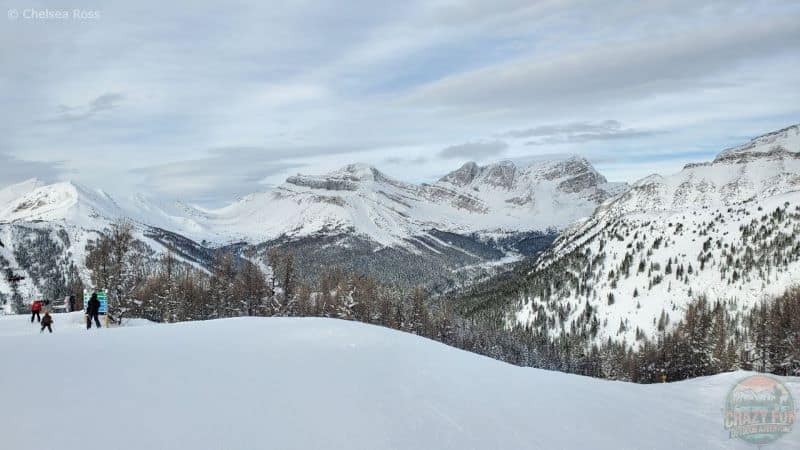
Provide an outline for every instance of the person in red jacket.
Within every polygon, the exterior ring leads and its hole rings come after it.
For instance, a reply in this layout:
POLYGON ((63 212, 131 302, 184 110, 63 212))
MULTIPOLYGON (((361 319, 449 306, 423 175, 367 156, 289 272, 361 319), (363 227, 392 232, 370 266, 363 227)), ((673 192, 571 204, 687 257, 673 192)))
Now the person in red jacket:
POLYGON ((42 305, 42 301, 40 300, 36 300, 32 303, 31 308, 32 315, 31 318, 31 323, 34 323, 34 318, 38 321, 36 322, 41 322, 40 311, 41 313, 42 305))

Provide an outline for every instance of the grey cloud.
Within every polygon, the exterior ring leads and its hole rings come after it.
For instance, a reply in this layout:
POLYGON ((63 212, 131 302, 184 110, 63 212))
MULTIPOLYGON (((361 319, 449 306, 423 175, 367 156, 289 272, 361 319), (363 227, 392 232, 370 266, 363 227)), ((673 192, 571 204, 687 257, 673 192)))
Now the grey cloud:
POLYGON ((536 138, 530 141, 525 145, 544 145, 574 143, 583 143, 593 141, 603 141, 629 139, 654 136, 663 133, 662 131, 650 130, 641 130, 629 128, 624 128, 620 122, 615 120, 608 120, 597 123, 581 122, 541 126, 524 130, 514 130, 504 133, 505 136, 517 138, 536 138))
POLYGON ((90 118, 100 113, 117 108, 124 99, 124 95, 117 93, 107 93, 94 98, 85 105, 75 106, 69 106, 61 104, 57 106, 57 116, 39 121, 46 123, 58 123, 82 121, 90 118))
POLYGON ((622 124, 618 121, 614 120, 608 120, 597 123, 583 122, 577 122, 562 124, 558 124, 544 125, 522 130, 513 130, 503 133, 502 136, 516 138, 525 138, 545 136, 551 136, 557 134, 596 133, 610 133, 617 132, 622 128, 622 124))
POLYGON ((327 155, 368 152, 380 147, 380 143, 361 143, 359 144, 303 145, 289 146, 228 146, 216 147, 209 149, 209 153, 216 157, 229 158, 239 158, 260 160, 265 158, 271 160, 280 160, 313 157, 327 155))
POLYGON ((428 158, 421 156, 413 158, 390 157, 383 160, 384 163, 391 164, 423 164, 427 162, 428 158))
MULTIPOLYGON (((278 175, 303 164, 316 168, 356 161, 372 163, 391 159, 401 179, 433 175, 436 170, 450 170, 451 159, 436 157, 440 151, 467 159, 513 157, 517 150, 466 145, 445 150, 436 144, 483 137, 511 142, 596 142, 575 150, 589 157, 609 151, 624 156, 641 154, 641 149, 689 148, 699 140, 712 147, 723 148, 731 131, 754 134, 787 125, 783 119, 798 115, 799 3, 702 0, 607 1, 598 6, 579 0, 466 0, 444 4, 412 0, 387 9, 381 2, 320 1, 291 3, 277 9, 273 3, 250 1, 226 11, 225 20, 219 20, 219 6, 205 0, 194 2, 191 11, 173 3, 145 1, 103 3, 101 20, 92 23, 34 24, 25 21, 7 22, 0 29, 0 96, 0 150, 40 161, 65 161, 79 181, 107 188, 165 192, 188 201, 217 201, 258 189, 265 175, 277 181, 278 175), (526 135, 503 137, 492 133, 509 129, 522 120, 531 125, 554 121, 556 129, 531 128, 526 135), (632 119, 670 129, 669 137, 645 140, 647 130, 625 128, 632 119), (263 147, 217 146, 228 144, 254 143, 263 147), (611 116, 622 121, 613 133, 614 123, 603 122, 611 116), (412 160, 417 153, 427 156, 424 165, 412 160), (75 131, 76 126, 100 122, 104 124, 75 131), (397 149, 425 149, 409 155, 397 149), (31 131, 30 123, 49 124, 31 131), (153 165, 131 173, 130 167, 153 165)), ((16 172, 47 177, 60 167, 17 166, 16 172)), ((97 8, 86 0, 77 0, 69 7, 97 8)), ((544 147, 525 147, 528 154, 544 147)))
POLYGON ((259 190, 259 182, 266 177, 302 167, 305 164, 274 160, 269 154, 247 152, 235 156, 218 154, 205 158, 138 168, 132 171, 143 177, 141 184, 143 189, 178 198, 190 199, 195 202, 220 206, 233 199, 259 190))
POLYGON ((593 47, 548 58, 530 57, 500 65, 446 77, 417 89, 407 100, 415 104, 434 104, 440 107, 502 110, 528 107, 573 108, 577 105, 616 103, 673 91, 684 91, 718 85, 710 76, 724 70, 728 70, 745 61, 779 55, 788 52, 795 54, 800 46, 800 29, 794 16, 747 22, 743 28, 726 25, 713 28, 707 27, 692 33, 682 33, 660 38, 643 39, 633 43, 604 42, 593 47))
POLYGON ((487 142, 472 142, 448 147, 441 150, 437 155, 442 158, 470 158, 477 159, 496 156, 502 154, 508 148, 508 144, 502 141, 489 141, 487 142))
POLYGON ((662 131, 625 128, 621 122, 616 120, 606 120, 597 122, 573 122, 557 124, 547 124, 525 129, 511 130, 498 135, 502 137, 516 139, 531 138, 533 139, 524 143, 527 145, 543 145, 573 143, 583 143, 593 141, 605 141, 648 137, 664 133, 662 131))
POLYGON ((47 162, 43 162, 23 160, 7 154, 0 153, 0 187, 19 182, 32 178, 38 178, 44 181, 49 182, 57 179, 64 171, 61 161, 47 162))
POLYGON ((597 132, 595 133, 581 133, 569 134, 558 136, 550 136, 537 141, 532 141, 526 142, 526 145, 544 145, 570 143, 583 143, 593 141, 602 141, 628 139, 654 136, 661 133, 654 131, 620 130, 621 131, 610 133, 597 132))
POLYGON ((205 157, 172 163, 160 164, 138 168, 131 171, 143 178, 141 185, 143 189, 151 190, 177 198, 191 199, 196 202, 220 205, 234 198, 254 192, 264 187, 261 182, 264 178, 303 168, 319 156, 362 152, 370 150, 370 146, 328 145, 292 147, 232 146, 216 147, 208 150, 205 157))
POLYGON ((89 112, 95 113, 115 108, 124 98, 122 94, 116 93, 106 93, 96 98, 89 103, 89 112))
POLYGON ((551 4, 543 7, 545 2, 531 2, 527 0, 498 0, 490 2, 470 1, 463 0, 458 2, 448 3, 434 8, 430 13, 432 22, 438 25, 460 26, 473 24, 478 21, 485 21, 507 16, 518 16, 528 10, 538 11, 554 7, 551 4))

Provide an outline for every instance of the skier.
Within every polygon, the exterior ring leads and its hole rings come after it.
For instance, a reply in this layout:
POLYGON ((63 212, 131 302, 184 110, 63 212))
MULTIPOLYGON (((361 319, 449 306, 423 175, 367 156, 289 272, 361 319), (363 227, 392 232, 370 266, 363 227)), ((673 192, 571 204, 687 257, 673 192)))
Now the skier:
POLYGON ((76 299, 75 295, 71 294, 68 301, 69 303, 69 312, 77 311, 76 310, 76 299))
POLYGON ((31 310, 32 314, 31 319, 31 323, 33 323, 36 318, 37 322, 41 322, 41 318, 40 314, 42 307, 42 301, 40 300, 35 300, 31 305, 31 310))
POLYGON ((46 327, 51 334, 53 331, 51 326, 54 321, 51 316, 49 312, 46 309, 43 317, 41 321, 41 326, 40 333, 42 333, 46 327))
POLYGON ((93 292, 91 297, 87 304, 87 329, 91 328, 92 319, 94 319, 97 328, 101 328, 99 320, 99 315, 100 303, 97 296, 97 292, 93 292))

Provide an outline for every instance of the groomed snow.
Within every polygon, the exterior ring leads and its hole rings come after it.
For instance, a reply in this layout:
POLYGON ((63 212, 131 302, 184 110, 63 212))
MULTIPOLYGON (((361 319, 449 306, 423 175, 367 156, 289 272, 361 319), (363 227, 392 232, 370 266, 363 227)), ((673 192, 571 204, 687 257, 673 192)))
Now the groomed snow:
MULTIPOLYGON (((0 316, 0 447, 7 449, 115 450, 170 449, 693 449, 753 448, 743 443, 729 440, 721 422, 726 391, 747 373, 734 373, 663 385, 637 385, 516 367, 455 349, 422 338, 374 326, 328 319, 250 318, 85 331, 79 314, 55 316, 55 333, 41 335, 25 316, 0 316)), ((800 449, 800 432, 796 430, 769 448, 800 449)), ((800 400, 800 378, 783 378, 796 397, 800 400)))

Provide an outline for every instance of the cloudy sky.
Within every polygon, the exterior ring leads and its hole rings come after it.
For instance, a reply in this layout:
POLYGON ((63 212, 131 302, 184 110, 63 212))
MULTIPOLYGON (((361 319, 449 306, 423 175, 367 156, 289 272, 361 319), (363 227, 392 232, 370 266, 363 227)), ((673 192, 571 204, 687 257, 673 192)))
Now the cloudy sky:
POLYGON ((371 163, 390 175, 410 181, 430 181, 471 159, 483 163, 504 159, 526 161, 581 153, 612 181, 631 181, 653 172, 674 172, 687 162, 711 159, 719 150, 762 133, 800 122, 800 4, 796 1, 578 1, 564 0, 352 1, 346 0, 217 2, 0 0, 9 17, 0 26, 0 185, 37 177, 48 181, 70 179, 120 195, 137 192, 217 206, 244 194, 265 189, 293 173, 319 173, 353 162, 371 163), (43 17, 55 11, 67 13, 67 18, 43 17))

